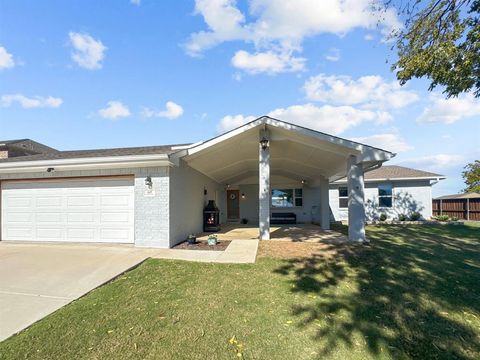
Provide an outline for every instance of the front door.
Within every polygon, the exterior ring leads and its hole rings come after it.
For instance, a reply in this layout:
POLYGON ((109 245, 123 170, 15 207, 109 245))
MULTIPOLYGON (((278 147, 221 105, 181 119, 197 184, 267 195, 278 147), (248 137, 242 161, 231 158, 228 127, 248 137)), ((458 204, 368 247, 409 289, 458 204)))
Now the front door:
POLYGON ((227 190, 227 220, 231 221, 238 220, 239 220, 240 215, 239 210, 239 190, 227 190))

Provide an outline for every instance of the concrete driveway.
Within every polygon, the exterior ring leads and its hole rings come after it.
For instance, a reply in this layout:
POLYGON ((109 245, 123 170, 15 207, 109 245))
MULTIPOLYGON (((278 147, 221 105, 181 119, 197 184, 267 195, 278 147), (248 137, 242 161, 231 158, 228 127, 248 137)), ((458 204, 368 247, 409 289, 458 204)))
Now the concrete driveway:
POLYGON ((89 245, 43 244, 21 244, 0 242, 0 341, 5 339, 88 292, 143 261, 148 255, 141 251, 135 251, 132 247, 126 246, 89 245))

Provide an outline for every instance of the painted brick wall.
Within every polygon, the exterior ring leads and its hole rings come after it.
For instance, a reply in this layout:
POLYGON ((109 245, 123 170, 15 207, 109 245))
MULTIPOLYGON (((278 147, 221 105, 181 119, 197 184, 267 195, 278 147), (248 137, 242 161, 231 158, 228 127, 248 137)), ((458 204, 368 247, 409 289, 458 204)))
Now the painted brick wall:
POLYGON ((56 171, 51 173, 43 172, 15 174, 0 174, 0 181, 3 180, 25 178, 39 178, 43 179, 47 178, 66 177, 100 176, 111 175, 133 175, 135 188, 135 245, 138 246, 169 248, 169 232, 170 228, 169 223, 169 167, 150 167, 148 168, 102 169, 96 170, 74 171, 56 171), (145 184, 145 179, 149 175, 152 179, 152 192, 147 191, 148 187, 145 184))
MULTIPOLYGON (((369 182, 365 184, 365 194, 366 214, 367 220, 374 220, 381 213, 385 213, 389 219, 393 219, 397 218, 399 214, 404 214, 409 215, 413 212, 419 212, 423 218, 428 219, 432 216, 432 199, 431 186, 429 180, 417 180, 413 181, 392 181, 394 199, 392 208, 378 208, 378 183, 369 182)), ((331 184, 329 192, 330 206, 334 220, 348 220, 348 209, 339 209, 338 184, 331 184)))
POLYGON ((181 161, 179 167, 174 167, 170 168, 170 247, 178 243, 185 240, 188 234, 197 234, 203 231, 203 209, 208 200, 216 200, 217 206, 221 205, 217 195, 221 192, 222 186, 210 178, 197 171, 181 161), (207 195, 204 195, 204 189, 207 189, 207 195))

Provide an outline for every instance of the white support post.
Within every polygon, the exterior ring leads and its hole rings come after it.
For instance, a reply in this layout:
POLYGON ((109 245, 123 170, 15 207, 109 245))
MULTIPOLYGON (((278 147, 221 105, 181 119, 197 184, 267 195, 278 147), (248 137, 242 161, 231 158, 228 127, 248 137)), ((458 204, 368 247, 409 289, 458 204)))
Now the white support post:
POLYGON ((329 194, 329 182, 327 178, 321 177, 319 183, 320 181, 320 225, 323 230, 330 230, 330 217, 329 194))
POLYGON ((270 137, 268 129, 261 129, 259 136, 259 236, 260 240, 270 240, 270 209, 271 201, 270 178, 270 137), (266 147, 262 148, 261 140, 267 140, 268 142, 266 147))
POLYGON ((366 242, 365 231, 365 216, 364 193, 364 173, 362 164, 357 164, 357 160, 355 156, 349 156, 347 164, 347 173, 348 195, 348 237, 350 241, 361 242, 366 242))

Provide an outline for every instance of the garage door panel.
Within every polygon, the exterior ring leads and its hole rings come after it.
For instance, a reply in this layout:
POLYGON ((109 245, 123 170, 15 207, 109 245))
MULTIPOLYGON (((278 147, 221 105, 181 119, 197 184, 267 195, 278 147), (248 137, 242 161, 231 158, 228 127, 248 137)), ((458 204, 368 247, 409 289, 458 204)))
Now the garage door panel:
POLYGON ((134 197, 133 178, 114 179, 68 180, 17 182, 2 182, 2 240, 55 241, 98 242, 111 242, 134 243, 134 197))
POLYGON ((122 229, 115 228, 107 229, 109 228, 105 228, 100 230, 100 238, 102 242, 112 242, 116 240, 114 239, 120 239, 125 241, 129 238, 130 234, 130 232, 128 228, 122 229))
POLYGON ((38 240, 45 241, 63 241, 64 239, 64 232, 62 228, 41 228, 37 227, 36 230, 36 237, 38 240))
POLYGON ((33 203, 32 204, 33 200, 30 196, 10 196, 6 195, 5 204, 10 208, 28 208, 32 207, 33 203))
MULTIPOLYGON (((63 214, 59 212, 56 213, 52 212, 38 212, 35 214, 36 222, 37 224, 48 223, 61 223, 62 221, 63 214)), ((33 212, 31 215, 32 215, 33 218, 33 212)))
POLYGON ((96 235, 96 228, 87 228, 81 227, 83 228, 69 228, 67 231, 67 237, 70 239, 80 242, 84 242, 95 241, 96 235))
POLYGON ((42 196, 37 196, 36 199, 36 205, 37 207, 50 208, 57 208, 62 206, 62 199, 64 199, 60 196, 53 195, 49 196, 45 196, 48 194, 42 194, 42 196))

